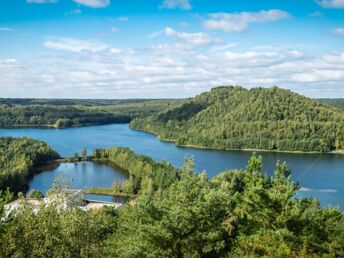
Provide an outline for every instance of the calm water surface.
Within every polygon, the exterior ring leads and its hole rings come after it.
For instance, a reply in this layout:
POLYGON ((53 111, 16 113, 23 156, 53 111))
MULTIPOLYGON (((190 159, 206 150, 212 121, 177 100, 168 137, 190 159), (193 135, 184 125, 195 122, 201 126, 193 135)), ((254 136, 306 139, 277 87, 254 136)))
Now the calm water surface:
MULTIPOLYGON (((150 156, 157 160, 165 160, 176 166, 181 166, 184 158, 188 156, 193 156, 196 162, 197 171, 206 171, 211 178, 223 170, 237 168, 244 168, 251 154, 250 152, 209 150, 177 147, 173 144, 159 141, 154 135, 129 129, 128 124, 114 124, 110 125, 63 129, 0 129, 0 136, 7 136, 20 137, 27 136, 47 142, 64 157, 80 151, 81 147, 86 147, 90 154, 94 148, 104 148, 114 146, 130 147, 138 153, 150 156)), ((302 187, 297 196, 315 197, 320 199, 322 205, 337 205, 344 209, 344 155, 330 154, 299 154, 263 152, 260 153, 264 158, 264 168, 268 175, 272 174, 277 160, 286 161, 291 169, 293 179, 299 181, 302 187)), ((110 168, 100 168, 96 165, 92 165, 88 164, 63 164, 54 171, 48 171, 36 176, 29 186, 35 182, 35 187, 45 183, 41 179, 46 177, 50 180, 55 174, 66 173, 74 178, 76 186, 110 187, 115 179, 125 176, 118 171, 114 171, 110 168), (103 174, 99 175, 98 170, 101 170, 103 174), (84 165, 86 173, 82 172, 84 165)))
MULTIPOLYGON (((50 189, 54 182, 56 178, 60 178, 62 182, 66 181, 71 188, 76 189, 83 189, 95 187, 110 187, 114 181, 122 181, 127 179, 127 174, 121 171, 108 166, 107 165, 90 162, 80 162, 76 163, 68 163, 56 164, 43 167, 39 169, 41 172, 35 176, 29 183, 29 189, 39 189, 44 195, 50 189)), ((94 196, 93 199, 97 199, 94 196)))

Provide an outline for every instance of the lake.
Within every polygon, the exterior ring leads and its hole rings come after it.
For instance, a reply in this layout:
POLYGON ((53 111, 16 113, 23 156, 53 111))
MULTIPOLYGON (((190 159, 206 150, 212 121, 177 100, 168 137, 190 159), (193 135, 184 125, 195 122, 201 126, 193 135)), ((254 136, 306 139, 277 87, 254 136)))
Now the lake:
MULTIPOLYGON (((41 191, 45 196, 46 192, 51 188, 56 178, 59 182, 66 183, 73 189, 84 189, 91 188, 95 186, 100 187, 110 187, 114 181, 123 181, 128 178, 126 173, 103 164, 88 162, 79 162, 77 163, 68 163, 54 164, 41 167, 38 171, 40 172, 29 181, 29 190, 36 189, 41 191)), ((100 196, 87 195, 88 198, 94 200, 98 200, 100 196)), ((102 197, 101 200, 109 200, 108 198, 102 197)))
MULTIPOLYGON (((176 166, 180 167, 183 161, 186 156, 193 156, 196 163, 196 169, 199 171, 207 171, 209 178, 227 169, 244 168, 252 152, 238 151, 232 151, 212 150, 178 147, 171 143, 159 141, 154 135, 147 133, 130 129, 127 124, 112 124, 110 125, 94 126, 77 128, 59 129, 0 129, 0 137, 5 136, 21 137, 25 136, 48 142, 49 144, 63 156, 69 156, 76 152, 80 152, 81 148, 86 147, 90 154, 94 148, 105 148, 115 146, 128 147, 141 154, 147 155, 159 161, 165 160, 176 166)), ((272 175, 277 160, 286 161, 292 170, 292 178, 300 182, 302 187, 297 196, 315 197, 320 199, 322 205, 330 204, 340 206, 343 210, 344 206, 344 155, 336 154, 314 154, 259 152, 264 158, 264 169, 268 175, 272 175)), ((90 186, 99 187, 104 186, 110 187, 113 183, 113 179, 120 176, 116 171, 112 171, 105 185, 102 184, 105 182, 98 181, 97 174, 90 169, 86 172, 91 175, 88 182, 90 186)), ((82 184, 85 175, 79 179, 80 167, 72 168, 67 166, 66 170, 68 175, 75 173, 75 182, 82 184)), ((48 170, 44 175, 51 175, 48 170)), ((93 170, 98 170, 95 166, 93 170)))

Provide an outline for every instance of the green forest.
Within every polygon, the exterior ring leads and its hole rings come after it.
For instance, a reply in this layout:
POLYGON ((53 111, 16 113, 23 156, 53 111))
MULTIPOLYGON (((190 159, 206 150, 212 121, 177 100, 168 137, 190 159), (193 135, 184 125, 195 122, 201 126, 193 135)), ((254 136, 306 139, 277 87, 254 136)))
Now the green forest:
POLYGON ((344 99, 317 99, 319 102, 335 107, 344 111, 344 99))
POLYGON ((242 87, 227 86, 229 87, 218 87, 188 100, 177 107, 168 110, 148 117, 134 119, 129 126, 135 129, 156 133, 160 139, 173 141, 178 145, 185 145, 221 149, 254 149, 278 151, 328 152, 344 150, 344 112, 339 109, 320 102, 277 87, 267 88, 255 88, 248 90, 242 87))
POLYGON ((155 193, 160 194, 174 182, 179 179, 181 175, 181 171, 170 164, 163 161, 159 163, 147 156, 135 154, 131 149, 125 148, 111 148, 109 149, 95 149, 91 158, 92 161, 97 162, 102 162, 126 172, 130 178, 124 182, 120 182, 118 181, 114 182, 112 189, 93 188, 89 190, 89 193, 100 194, 108 193, 116 195, 137 196, 138 194, 149 193, 155 193))
POLYGON ((133 118, 144 117, 162 111, 182 103, 183 100, 102 100, 80 100, 36 99, 0 99, 0 127, 49 127, 62 128, 87 125, 93 125, 115 123, 129 123, 133 118))
MULTIPOLYGON (((344 257, 344 214, 336 208, 321 208, 317 199, 293 198, 300 185, 291 181, 290 176, 291 172, 286 164, 278 162, 273 176, 268 176, 262 171, 263 161, 262 157, 253 155, 244 170, 225 171, 210 180, 205 173, 197 174, 192 159, 187 159, 182 169, 173 169, 170 165, 157 163, 149 158, 135 154, 127 149, 114 148, 106 150, 98 150, 93 154, 98 160, 107 161, 128 170, 132 178, 131 187, 136 194, 137 198, 120 209, 106 208, 86 212, 77 208, 61 209, 54 205, 41 205, 38 209, 34 209, 28 204, 4 220, 0 220, 0 257, 162 257, 321 257, 344 257), (144 178, 151 178, 151 183, 143 187, 144 178), (163 178, 172 171, 174 175, 165 180, 153 178, 163 178), (160 188, 159 182, 165 185, 160 188)), ((13 197, 10 192, 6 191, 0 195, 0 218, 4 212, 3 205, 13 197)))
POLYGON ((29 178, 33 175, 37 167, 49 161, 60 157, 49 145, 43 142, 34 140, 27 138, 22 138, 0 137, 0 190, 8 188, 13 192, 24 191, 29 178))

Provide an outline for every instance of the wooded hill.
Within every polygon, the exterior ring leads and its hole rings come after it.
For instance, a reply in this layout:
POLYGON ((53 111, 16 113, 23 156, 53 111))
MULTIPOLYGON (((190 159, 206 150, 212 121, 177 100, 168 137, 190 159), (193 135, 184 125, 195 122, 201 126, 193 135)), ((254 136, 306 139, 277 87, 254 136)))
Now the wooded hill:
POLYGON ((143 119, 136 119, 131 122, 130 127, 155 133, 162 139, 175 141, 177 145, 189 145, 203 147, 225 149, 259 149, 285 151, 326 152, 344 149, 344 112, 338 109, 292 92, 277 87, 267 88, 255 88, 248 90, 242 87, 219 87, 190 99, 178 107, 169 110, 143 119))

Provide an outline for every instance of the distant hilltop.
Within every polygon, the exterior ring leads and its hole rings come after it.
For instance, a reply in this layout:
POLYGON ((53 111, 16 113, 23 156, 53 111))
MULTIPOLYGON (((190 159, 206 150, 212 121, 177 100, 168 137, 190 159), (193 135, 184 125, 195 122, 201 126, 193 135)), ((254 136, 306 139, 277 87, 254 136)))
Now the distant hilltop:
POLYGON ((344 149, 344 112, 339 109, 287 90, 276 87, 266 88, 254 88, 249 90, 239 86, 220 86, 188 100, 184 103, 167 111, 156 114, 146 118, 136 119, 131 122, 132 128, 151 132, 157 134, 160 139, 174 141, 178 145, 223 149, 238 149, 284 151, 323 152, 340 151, 344 149))

